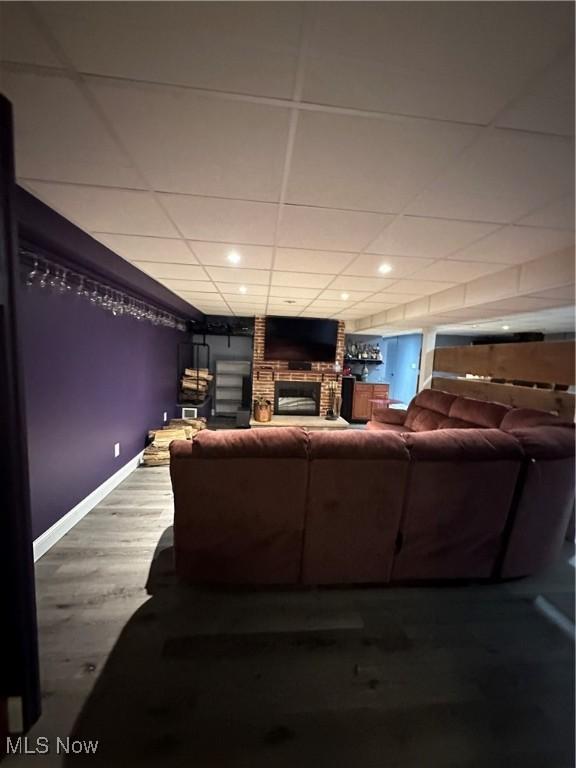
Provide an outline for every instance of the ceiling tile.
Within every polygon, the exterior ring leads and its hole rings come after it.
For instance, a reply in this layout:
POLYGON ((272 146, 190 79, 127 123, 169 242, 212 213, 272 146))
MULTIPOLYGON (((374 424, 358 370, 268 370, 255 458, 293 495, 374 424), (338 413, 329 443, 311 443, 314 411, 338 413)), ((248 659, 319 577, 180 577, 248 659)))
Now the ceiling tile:
POLYGON ((165 237, 176 237, 177 232, 163 211, 148 192, 41 182, 28 182, 25 186, 46 203, 88 232, 147 235, 165 237))
POLYGON ((558 306, 559 300, 521 296, 513 298, 509 298, 494 302, 493 301, 484 306, 489 309, 496 309, 500 312, 513 312, 537 310, 552 306, 558 306))
POLYGON ((253 295, 251 296, 247 295, 231 294, 223 294, 224 300, 231 306, 237 306, 244 305, 252 307, 258 306, 264 308, 267 303, 267 297, 263 296, 253 295))
POLYGON ((431 265, 414 273, 413 278, 420 280, 447 280, 458 283, 474 279, 483 275, 497 272, 503 268, 503 264, 497 264, 468 261, 444 260, 439 260, 431 265))
POLYGON ((522 225, 569 229, 574 230, 575 222, 575 203, 574 196, 571 195, 551 203, 521 219, 518 223, 522 225))
POLYGON ((207 266, 206 270, 212 279, 219 282, 226 283, 264 285, 268 285, 270 280, 270 272, 267 270, 261 270, 227 267, 215 267, 207 266))
POLYGON ((194 292, 218 294, 218 291, 214 283, 206 280, 202 281, 181 279, 162 279, 162 283, 175 292, 183 291, 188 292, 194 292))
POLYGON ((199 299, 187 296, 186 294, 178 294, 184 299, 203 312, 229 312, 229 307, 224 301, 218 302, 214 300, 199 299))
POLYGON ((56 67, 62 65, 48 43, 41 34, 34 22, 30 11, 31 7, 25 3, 11 2, 2 5, 1 10, 0 41, 0 60, 5 61, 28 63, 56 67))
POLYGON ((294 315, 299 315, 305 305, 300 305, 298 303, 294 304, 268 304, 268 308, 266 311, 267 314, 272 315, 280 315, 278 316, 287 315, 285 316, 294 315))
POLYGON ((2 71, 2 92, 13 102, 16 155, 16 171, 19 178, 38 179, 120 187, 143 188, 143 182, 136 170, 116 145, 102 122, 91 108, 74 82, 68 78, 60 75, 2 71))
POLYGON ((237 246, 232 246, 228 244, 196 241, 189 241, 192 248, 200 263, 205 265, 244 268, 269 269, 272 263, 273 248, 268 246, 251 246, 247 245, 237 246), (236 265, 231 265, 228 259, 229 254, 234 254, 240 257, 240 262, 236 265))
POLYGON ((375 301, 379 301, 381 300, 395 305, 401 303, 405 303, 413 300, 419 296, 415 293, 391 293, 388 289, 376 294, 371 298, 375 301))
POLYGON ((500 114, 496 122, 496 126, 571 136, 574 134, 574 51, 572 47, 571 53, 557 61, 534 84, 526 93, 517 99, 500 114))
POLYGON ((89 84, 112 126, 126 145, 151 186, 160 191, 268 201, 277 201, 279 196, 290 114, 287 109, 201 95, 186 90, 147 85, 139 85, 90 79, 89 84))
POLYGON ((390 293, 410 293, 416 295, 429 295, 433 293, 453 286, 455 282, 422 280, 410 279, 405 280, 398 280, 390 287, 385 290, 390 293))
POLYGON ((270 297, 295 298, 299 298, 311 300, 315 298, 319 295, 319 288, 311 288, 288 286, 273 286, 270 289, 270 297))
POLYGON ((76 68, 81 71, 131 79, 188 85, 204 88, 287 98, 291 95, 296 69, 302 13, 300 4, 284 3, 277 5, 259 4, 179 3, 168 6, 157 3, 131 3, 107 4, 45 3, 40 9, 48 24, 76 68))
POLYGON ((335 274, 341 271, 354 257, 354 253, 286 248, 277 248, 275 262, 275 269, 286 271, 309 272, 318 273, 335 274))
POLYGON ((158 279, 172 279, 200 281, 206 278, 205 270, 200 266, 195 266, 183 264, 159 263, 144 261, 133 261, 132 264, 148 274, 158 279))
POLYGON ((439 258, 462 248, 497 229, 497 225, 474 222, 411 216, 402 216, 389 225, 367 249, 371 253, 418 257, 439 258))
POLYGON ((224 299, 219 294, 197 291, 176 291, 178 295, 183 296, 190 300, 192 303, 197 302, 214 304, 219 303, 224 304, 224 299))
POLYGON ((176 264, 196 264, 197 261, 185 242, 175 239, 126 235, 115 235, 92 233, 94 237, 116 253, 130 261, 141 261, 164 262, 176 264))
POLYGON ((435 293, 430 298, 430 310, 436 313, 452 309, 464 305, 465 301, 465 296, 466 290, 465 285, 457 285, 457 286, 435 293))
POLYGON ((295 287, 314 288, 319 289, 324 288, 332 281, 332 276, 319 274, 290 272, 274 271, 272 274, 272 286, 284 286, 295 287))
POLYGON ((260 245, 273 245, 277 208, 275 204, 182 195, 163 194, 159 197, 185 237, 194 240, 221 242, 239 245, 244 243, 260 245))
POLYGON ((557 230, 532 227, 508 226, 500 230, 454 255, 454 259, 461 260, 471 260, 505 264, 515 264, 525 262, 562 248, 572 245, 574 241, 574 232, 566 230, 557 230))
POLYGON ((287 191, 287 201, 291 203, 367 211, 396 212, 402 209, 423 187, 441 172, 452 158, 475 137, 478 129, 444 123, 421 123, 413 120, 379 119, 312 112, 304 112, 300 114, 287 191))
POLYGON ((309 39, 304 95, 306 100, 322 103, 487 124, 535 73, 539 72, 565 47, 570 45, 572 22, 568 5, 498 3, 488 7, 478 3, 417 4, 413 3, 324 3, 316 7, 315 24, 309 39))
POLYGON ((462 155, 460 160, 425 191, 408 208, 406 212, 419 215, 476 221, 509 223, 553 199, 569 194, 573 186, 573 147, 567 139, 557 137, 502 130, 493 130, 486 133, 480 141, 462 155))
POLYGON ((320 309, 308 308, 301 311, 300 316, 305 317, 323 319, 328 318, 332 313, 320 309))
POLYGON ((467 304, 483 304, 493 299, 508 296, 517 292, 519 277, 519 272, 518 268, 512 267, 501 270, 498 274, 487 275, 470 282, 466 287, 465 299, 467 304))
POLYGON ((251 305, 245 304, 231 304, 230 306, 233 311, 237 314, 241 316, 251 316, 255 314, 264 314, 266 310, 266 303, 251 305))
POLYGON ((333 314, 333 317, 344 319, 352 319, 365 317, 367 313, 362 310, 351 309, 349 310, 344 310, 338 311, 333 314))
POLYGON ((541 258, 522 264, 520 268, 520 278, 518 282, 518 293, 534 293, 551 288, 574 284, 576 267, 573 248, 558 251, 541 258))
POLYGON ((546 298, 559 299, 574 303, 575 295, 575 285, 567 285, 561 287, 540 291, 533 295, 537 297, 546 298))
POLYGON ((382 214, 335 210, 288 205, 284 208, 279 228, 278 245, 283 246, 324 250, 347 251, 355 251, 363 249, 392 218, 382 214))
POLYGON ((246 288, 246 294, 249 296, 256 297, 267 296, 269 292, 269 288, 268 284, 241 283, 237 285, 229 282, 217 282, 216 285, 219 290, 223 293, 243 295, 239 291, 240 284, 246 288))
POLYGON ((386 279, 375 275, 371 277, 364 277, 344 275, 337 276, 330 287, 336 289, 351 290, 355 290, 373 292, 385 290, 396 282, 394 279, 386 279))
POLYGON ((386 257, 369 254, 364 254, 359 256, 344 270, 343 275, 371 276, 379 276, 379 267, 384 264, 393 269, 387 274, 389 278, 394 279, 408 276, 412 274, 416 271, 433 263, 433 259, 419 258, 403 256, 386 256, 386 257))
POLYGON ((233 267, 206 267, 206 270, 213 280, 223 283, 231 283, 248 285, 250 283, 257 285, 268 285, 270 281, 270 272, 266 269, 236 269, 233 267))
POLYGON ((309 298, 283 297, 270 296, 268 300, 268 306, 272 308, 284 307, 288 308, 293 307, 298 307, 302 308, 307 307, 311 303, 309 298))
POLYGON ((344 292, 341 290, 330 289, 322 291, 318 298, 322 300, 334 300, 349 305, 355 302, 366 298, 372 294, 372 291, 348 291, 344 292), (342 299, 343 292, 348 298, 346 299, 342 299))
POLYGON ((265 304, 268 296, 255 293, 252 290, 245 294, 235 293, 232 292, 232 286, 228 285, 226 291, 222 291, 223 296, 226 301, 230 303, 255 305, 261 303, 265 304))
POLYGON ((395 305, 391 303, 382 303, 378 302, 366 301, 362 301, 359 307, 367 314, 375 314, 390 308, 395 305))

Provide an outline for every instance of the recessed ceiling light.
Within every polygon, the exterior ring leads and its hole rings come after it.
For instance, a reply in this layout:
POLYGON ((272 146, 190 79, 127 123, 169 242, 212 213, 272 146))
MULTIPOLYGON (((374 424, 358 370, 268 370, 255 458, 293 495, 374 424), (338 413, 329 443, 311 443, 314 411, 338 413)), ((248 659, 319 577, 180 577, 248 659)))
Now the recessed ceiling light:
POLYGON ((241 259, 241 256, 237 251, 233 250, 228 253, 227 258, 228 262, 232 264, 236 264, 240 263, 241 259))
POLYGON ((378 271, 383 274, 389 273, 392 269, 391 265, 387 264, 388 263, 383 263, 378 267, 378 271))
POLYGON ((479 326, 478 324, 474 324, 473 323, 472 328, 478 328, 479 326))
POLYGON ((510 326, 508 325, 503 325, 502 328, 504 330, 509 330, 510 328, 510 326))
POLYGON ((343 301, 347 301, 349 298, 349 294, 345 292, 341 293, 341 298, 343 301))
POLYGON ((247 287, 244 285, 240 285, 238 290, 239 290, 240 293, 245 294, 247 293, 247 287))

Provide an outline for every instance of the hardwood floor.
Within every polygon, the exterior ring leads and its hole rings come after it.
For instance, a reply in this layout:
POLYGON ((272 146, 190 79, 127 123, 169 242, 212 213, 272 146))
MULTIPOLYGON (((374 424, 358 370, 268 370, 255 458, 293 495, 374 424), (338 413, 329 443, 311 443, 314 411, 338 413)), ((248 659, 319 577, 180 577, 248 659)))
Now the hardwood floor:
POLYGON ((498 585, 424 588, 223 591, 177 587, 171 565, 172 498, 167 468, 144 468, 136 471, 36 564, 44 714, 30 735, 29 744, 38 736, 99 740, 95 756, 35 755, 8 758, 6 765, 60 766, 81 762, 96 766, 193 766, 197 768, 482 768, 567 768, 574 765, 573 643, 569 637, 538 612, 533 599, 542 592, 558 604, 573 597, 574 570, 565 559, 544 576, 498 585))

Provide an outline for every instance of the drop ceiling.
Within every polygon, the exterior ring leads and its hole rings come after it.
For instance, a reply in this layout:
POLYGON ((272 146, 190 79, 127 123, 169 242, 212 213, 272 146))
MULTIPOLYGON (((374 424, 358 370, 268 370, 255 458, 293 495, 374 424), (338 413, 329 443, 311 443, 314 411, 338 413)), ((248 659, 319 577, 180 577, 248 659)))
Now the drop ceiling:
POLYGON ((573 5, 568 3, 304 3, 13 2, 0 4, 2 90, 14 104, 17 174, 22 186, 203 312, 242 315, 263 313, 344 318, 349 329, 466 326, 477 320, 571 306, 574 301, 574 104, 573 5))

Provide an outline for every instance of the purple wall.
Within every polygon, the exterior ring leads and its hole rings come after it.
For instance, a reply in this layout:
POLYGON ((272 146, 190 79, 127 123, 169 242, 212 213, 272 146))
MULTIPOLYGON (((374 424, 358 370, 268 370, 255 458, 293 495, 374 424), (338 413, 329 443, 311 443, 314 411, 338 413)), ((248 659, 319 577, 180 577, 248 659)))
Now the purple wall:
POLYGON ((186 334, 126 317, 118 318, 94 306, 85 298, 21 285, 21 337, 25 384, 33 531, 33 538, 37 537, 144 448, 147 430, 161 424, 164 410, 175 416, 177 363, 177 344, 186 339, 186 334), (121 442, 121 455, 114 459, 114 442, 121 442))

